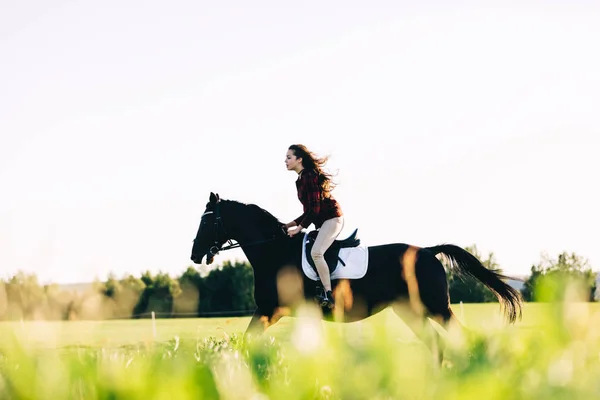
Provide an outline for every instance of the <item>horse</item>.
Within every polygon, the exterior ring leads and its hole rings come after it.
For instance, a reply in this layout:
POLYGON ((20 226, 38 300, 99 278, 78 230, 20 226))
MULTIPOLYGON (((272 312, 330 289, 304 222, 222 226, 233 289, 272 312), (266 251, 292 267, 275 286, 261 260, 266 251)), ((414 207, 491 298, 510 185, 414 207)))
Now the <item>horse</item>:
MULTIPOLYGON (((509 323, 522 318, 522 299, 520 292, 503 281, 511 278, 485 267, 475 256, 458 246, 451 244, 422 247, 404 243, 390 243, 368 246, 361 245, 356 229, 349 237, 336 240, 324 255, 330 270, 335 303, 333 310, 322 308, 321 318, 326 321, 351 322, 363 320, 390 306, 418 337, 425 342, 424 323, 428 317, 446 329, 454 322, 462 326, 451 310, 445 267, 436 255, 444 255, 448 261, 448 267, 460 274, 466 274, 480 281, 496 295, 509 323)), ((255 310, 244 335, 260 335, 284 315, 288 315, 301 304, 314 301, 320 284, 307 247, 313 243, 315 230, 302 232, 292 237, 287 234, 283 223, 270 213, 257 205, 222 198, 211 191, 192 246, 191 259, 195 264, 201 264, 205 256, 208 266, 220 252, 238 247, 242 249, 253 269, 255 310)), ((441 363, 443 356, 438 333, 434 332, 432 342, 427 345, 441 363)))

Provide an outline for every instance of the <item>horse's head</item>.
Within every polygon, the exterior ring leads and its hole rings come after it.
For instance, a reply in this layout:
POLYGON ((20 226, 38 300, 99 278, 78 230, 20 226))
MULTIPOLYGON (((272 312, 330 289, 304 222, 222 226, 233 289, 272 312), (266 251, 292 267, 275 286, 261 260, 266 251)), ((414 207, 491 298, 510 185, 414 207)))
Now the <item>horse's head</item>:
POLYGON ((191 256, 191 260, 195 263, 200 264, 206 254, 206 263, 210 264, 214 261, 214 256, 220 251, 225 243, 229 239, 226 234, 221 216, 221 201, 218 194, 210 192, 209 201, 201 218, 200 224, 195 238, 193 244, 191 256))
POLYGON ((272 245, 274 241, 287 238, 287 234, 281 222, 270 213, 254 204, 247 204, 232 200, 220 200, 219 195, 211 192, 208 203, 202 216, 192 250, 191 259, 194 263, 201 263, 205 255, 207 264, 212 264, 214 256, 222 250, 226 250, 237 247, 242 247, 243 249, 258 248, 263 245, 272 245), (232 240, 240 242, 233 245, 232 240), (229 246, 222 246, 229 241, 229 246))

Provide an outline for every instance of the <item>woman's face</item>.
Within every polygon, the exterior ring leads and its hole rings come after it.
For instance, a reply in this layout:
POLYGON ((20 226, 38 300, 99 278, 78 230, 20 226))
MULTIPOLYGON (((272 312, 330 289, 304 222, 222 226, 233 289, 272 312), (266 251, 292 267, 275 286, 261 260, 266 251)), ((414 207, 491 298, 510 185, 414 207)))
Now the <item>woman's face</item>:
POLYGON ((288 150, 286 154, 285 163, 288 170, 293 170, 298 172, 302 167, 302 158, 297 158, 293 150, 288 150))

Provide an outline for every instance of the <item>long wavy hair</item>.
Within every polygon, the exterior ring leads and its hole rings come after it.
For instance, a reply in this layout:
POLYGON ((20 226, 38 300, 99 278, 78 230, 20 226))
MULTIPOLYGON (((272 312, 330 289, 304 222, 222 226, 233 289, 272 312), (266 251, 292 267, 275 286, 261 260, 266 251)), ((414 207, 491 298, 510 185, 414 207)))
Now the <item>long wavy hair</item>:
POLYGON ((325 166, 329 159, 329 156, 324 156, 320 157, 316 154, 308 149, 304 144, 293 144, 289 146, 289 150, 293 151, 294 155, 298 158, 302 158, 302 164, 305 169, 311 169, 315 170, 319 178, 319 184, 324 198, 330 197, 330 194, 337 184, 332 179, 334 175, 325 170, 325 166))

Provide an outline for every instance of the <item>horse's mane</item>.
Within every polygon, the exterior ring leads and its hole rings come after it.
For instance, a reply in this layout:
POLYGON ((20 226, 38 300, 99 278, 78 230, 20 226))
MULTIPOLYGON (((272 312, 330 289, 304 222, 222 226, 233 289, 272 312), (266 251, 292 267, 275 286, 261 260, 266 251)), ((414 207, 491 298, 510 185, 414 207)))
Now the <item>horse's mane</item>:
POLYGON ((282 222, 268 211, 255 204, 249 203, 244 203, 239 201, 233 200, 220 200, 228 203, 236 208, 243 208, 252 212, 257 218, 261 226, 266 227, 273 230, 277 232, 282 232, 281 228, 285 224, 282 222))

